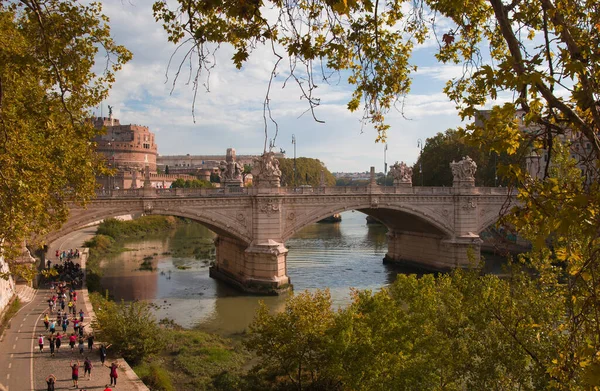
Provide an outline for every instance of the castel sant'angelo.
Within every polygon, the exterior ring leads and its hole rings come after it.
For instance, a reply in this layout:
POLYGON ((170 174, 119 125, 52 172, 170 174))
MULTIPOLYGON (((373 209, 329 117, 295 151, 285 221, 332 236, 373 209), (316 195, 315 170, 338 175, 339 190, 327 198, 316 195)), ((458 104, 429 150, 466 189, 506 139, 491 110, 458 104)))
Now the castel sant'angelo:
POLYGON ((121 125, 119 119, 111 117, 97 117, 93 118, 94 126, 99 129, 106 127, 106 134, 95 137, 97 151, 103 154, 107 158, 109 166, 123 170, 144 170, 147 165, 151 173, 156 173, 157 169, 156 162, 158 151, 155 141, 155 135, 145 126, 131 124, 125 125, 121 125))
POLYGON ((105 133, 94 138, 96 148, 106 159, 108 167, 116 170, 115 175, 97 177, 97 181, 102 189, 135 189, 143 186, 145 178, 149 177, 151 186, 157 188, 169 187, 176 178, 195 179, 195 177, 183 174, 177 175, 168 175, 157 172, 157 162, 158 150, 154 135, 147 126, 131 124, 122 125, 118 119, 112 117, 112 113, 107 117, 95 117, 91 119, 95 127, 99 129, 105 128, 105 133))
MULTIPOLYGON (((108 167, 116 170, 114 176, 106 176, 98 177, 97 181, 102 189, 126 189, 143 187, 146 176, 150 178, 150 186, 157 188, 169 188, 172 182, 179 178, 187 180, 199 179, 210 180, 212 174, 219 174, 222 163, 227 159, 226 155, 192 155, 160 156, 154 135, 147 126, 132 124, 122 125, 118 119, 113 117, 109 106, 109 117, 93 117, 91 121, 97 129, 105 129, 105 133, 94 138, 96 145, 96 150, 105 157, 108 167)), ((237 161, 242 164, 252 164, 253 155, 239 155, 237 161)), ((280 158, 286 155, 279 153, 275 157, 280 158)), ((235 149, 230 148, 235 160, 235 149)), ((247 179, 251 180, 251 174, 247 179)))

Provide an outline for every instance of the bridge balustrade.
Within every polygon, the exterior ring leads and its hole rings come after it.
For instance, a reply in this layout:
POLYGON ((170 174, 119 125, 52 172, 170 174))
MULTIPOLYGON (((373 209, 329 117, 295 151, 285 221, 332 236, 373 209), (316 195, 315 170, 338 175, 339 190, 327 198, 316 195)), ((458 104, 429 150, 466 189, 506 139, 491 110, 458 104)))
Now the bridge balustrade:
POLYGON ((290 187, 270 188, 243 187, 207 188, 155 188, 147 189, 143 188, 131 189, 100 190, 96 192, 97 199, 116 198, 132 198, 155 197, 161 198, 178 197, 213 197, 232 196, 281 195, 293 196, 314 195, 370 194, 370 193, 393 194, 438 195, 468 194, 481 195, 515 195, 516 191, 509 192, 509 188, 495 187, 425 187, 373 186, 351 186, 339 187, 312 187, 294 188, 290 187))

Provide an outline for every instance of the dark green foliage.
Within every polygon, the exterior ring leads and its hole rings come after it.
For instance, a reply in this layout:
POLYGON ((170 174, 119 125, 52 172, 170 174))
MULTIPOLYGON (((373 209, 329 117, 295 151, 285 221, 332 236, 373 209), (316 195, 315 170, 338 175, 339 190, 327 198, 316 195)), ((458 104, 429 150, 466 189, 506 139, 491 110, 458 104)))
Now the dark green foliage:
POLYGON ((518 160, 516 156, 509 157, 507 154, 485 153, 482 148, 468 144, 464 136, 456 130, 449 129, 445 132, 437 134, 426 141, 421 155, 413 167, 412 181, 414 186, 452 186, 453 178, 449 164, 453 161, 459 161, 466 156, 470 157, 478 164, 475 179, 477 186, 507 186, 509 181, 501 175, 503 167, 518 160), (422 177, 420 171, 422 168, 422 177))
POLYGON ((361 179, 353 180, 352 178, 344 177, 342 178, 338 178, 336 181, 336 186, 366 186, 369 184, 369 180, 365 179, 361 179))
POLYGON ((213 185, 211 184, 212 180, 209 182, 205 180, 198 179, 190 180, 185 180, 181 178, 176 179, 173 183, 172 181, 171 187, 174 188, 213 188, 213 185))
POLYGON ((290 187, 304 185, 310 185, 314 187, 320 186, 321 173, 323 170, 325 177, 325 182, 326 186, 335 186, 336 182, 335 178, 326 167, 319 159, 300 157, 296 159, 296 183, 294 184, 294 158, 279 158, 279 167, 282 173, 281 178, 281 185, 290 187))
POLYGON ((96 293, 90 297, 94 305, 96 317, 92 324, 99 340, 106 341, 113 345, 112 349, 131 363, 138 363, 162 351, 165 346, 165 340, 160 335, 161 330, 150 310, 148 303, 139 301, 126 303, 126 302, 117 303, 105 299, 96 293))
POLYGON ((218 173, 212 172, 210 175, 210 182, 213 183, 220 183, 220 177, 218 173))
POLYGON ((148 234, 156 233, 171 229, 175 226, 176 220, 174 217, 149 215, 151 216, 143 216, 133 220, 125 221, 114 219, 106 219, 100 224, 97 230, 97 235, 105 235, 120 240, 126 238, 132 238, 142 236, 148 234))

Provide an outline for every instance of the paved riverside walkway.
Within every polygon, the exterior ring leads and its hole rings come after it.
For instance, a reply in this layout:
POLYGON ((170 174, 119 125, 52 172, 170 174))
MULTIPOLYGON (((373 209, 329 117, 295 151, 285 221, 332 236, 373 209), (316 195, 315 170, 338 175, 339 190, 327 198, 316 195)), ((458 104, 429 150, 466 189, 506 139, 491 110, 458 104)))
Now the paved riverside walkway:
MULTIPOLYGON (((49 333, 44 330, 43 315, 48 309, 47 300, 53 295, 48 286, 43 286, 35 292, 26 291, 21 294, 25 301, 29 296, 32 300, 28 303, 22 303, 22 309, 11 319, 11 327, 7 329, 0 344, 0 384, 4 385, 8 391, 47 390, 45 378, 52 373, 57 379, 56 390, 104 390, 106 385, 110 383, 109 369, 101 365, 98 349, 99 344, 96 343, 92 352, 88 352, 86 340, 84 355, 80 356, 76 345, 74 352, 69 348, 68 338, 63 338, 61 347, 54 357, 50 357, 48 337, 49 333), (80 361, 79 380, 79 387, 74 389, 69 365, 71 360, 80 361), (87 354, 93 364, 91 380, 84 376, 83 362, 87 354), (44 351, 40 354, 38 344, 39 333, 44 335, 44 351)), ((148 390, 123 359, 114 360, 109 349, 105 365, 117 361, 120 366, 117 387, 112 387, 113 390, 140 391, 148 390)), ((83 241, 94 233, 95 227, 90 230, 78 231, 52 244, 46 257, 54 263, 56 249, 81 248, 83 241)), ((91 305, 86 291, 77 290, 78 295, 77 308, 84 308, 84 321, 86 333, 91 330, 90 321, 91 305)), ((85 262, 85 257, 72 260, 76 262, 85 262)), ((69 335, 73 330, 71 323, 66 331, 69 335)), ((55 318, 57 314, 52 314, 49 319, 55 318)), ((62 328, 56 327, 62 333, 62 328)))

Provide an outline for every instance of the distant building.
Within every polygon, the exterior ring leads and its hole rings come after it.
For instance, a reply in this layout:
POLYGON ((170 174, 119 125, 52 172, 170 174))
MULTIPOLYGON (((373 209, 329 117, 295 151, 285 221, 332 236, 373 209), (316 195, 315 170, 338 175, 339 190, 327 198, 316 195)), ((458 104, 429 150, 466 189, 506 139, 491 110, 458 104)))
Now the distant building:
POLYGON ((151 173, 157 173, 157 166, 156 162, 158 153, 154 134, 150 132, 149 128, 145 126, 131 124, 125 125, 121 125, 118 119, 111 117, 98 117, 92 118, 95 127, 99 129, 106 128, 106 134, 96 136, 93 141, 96 143, 96 150, 105 156, 109 166, 123 171, 144 170, 147 165, 151 173))
MULTIPOLYGON (((211 172, 218 172, 221 162, 226 160, 226 155, 188 155, 174 155, 158 156, 156 162, 158 169, 164 172, 167 166, 169 173, 184 173, 193 175, 197 172, 204 170, 211 172)), ((259 155, 236 155, 236 161, 243 165, 252 165, 253 159, 259 155)), ((281 153, 275 153, 275 158, 286 158, 285 154, 281 153)))

